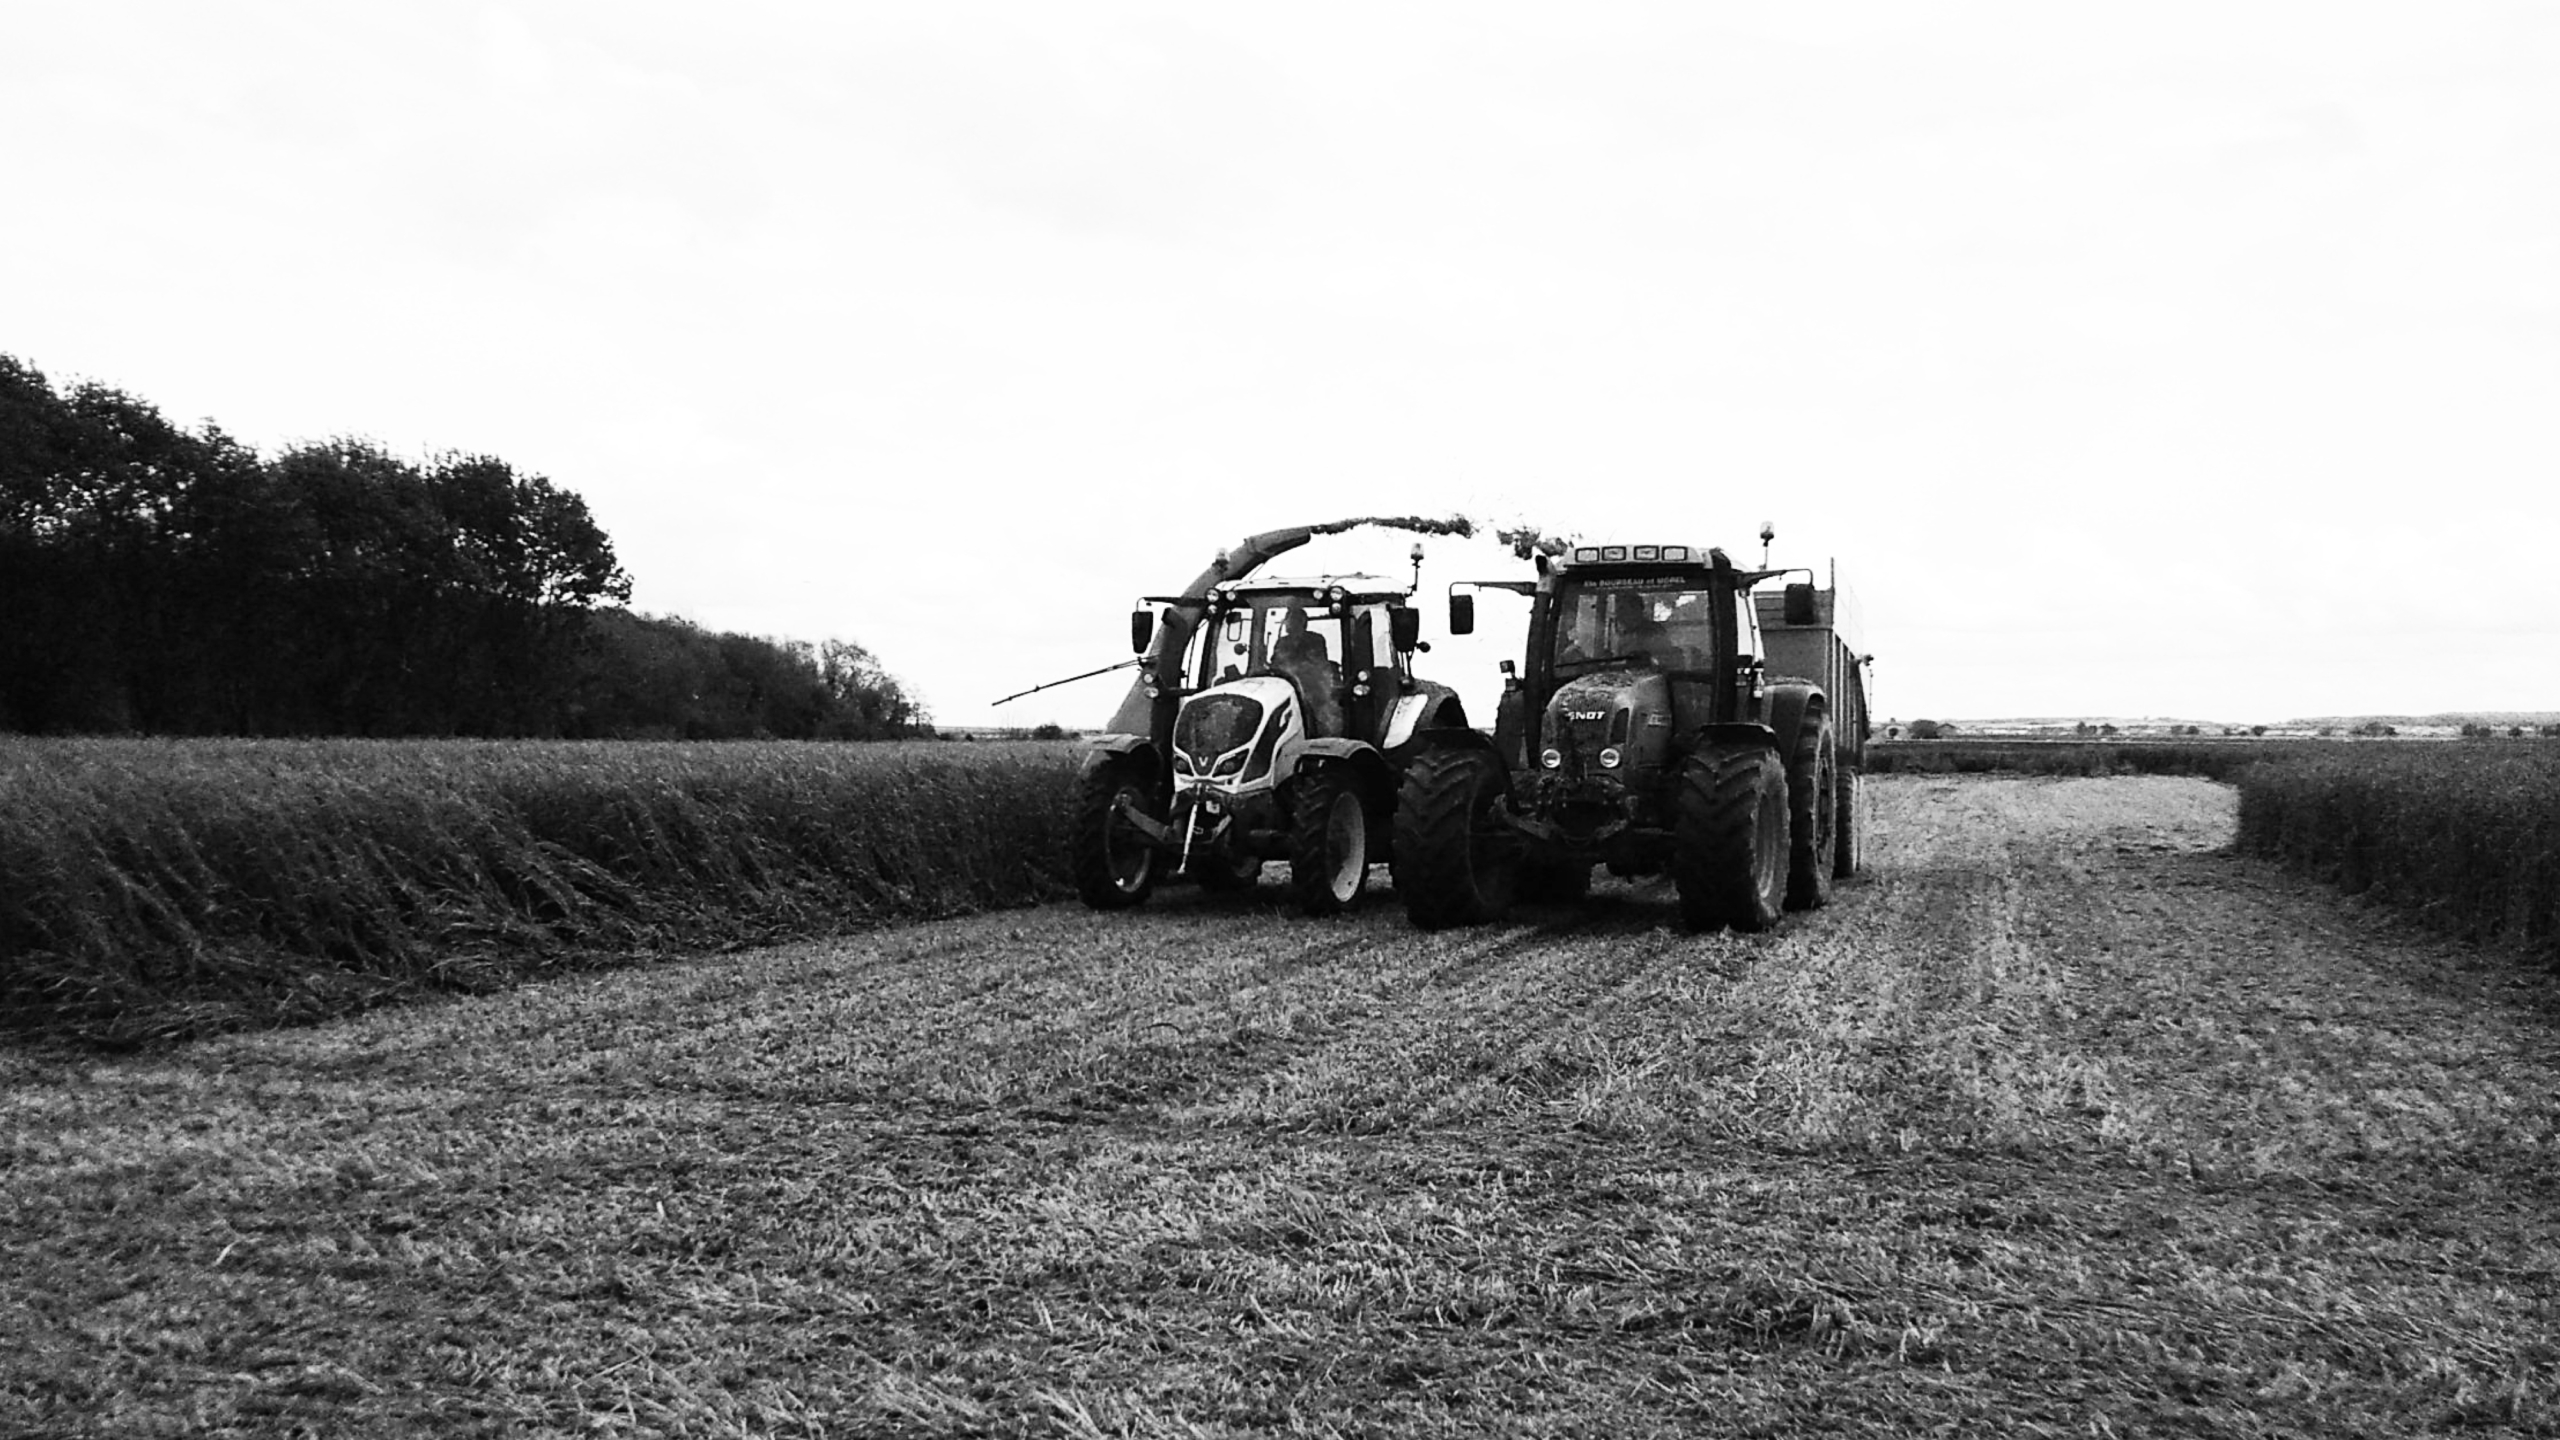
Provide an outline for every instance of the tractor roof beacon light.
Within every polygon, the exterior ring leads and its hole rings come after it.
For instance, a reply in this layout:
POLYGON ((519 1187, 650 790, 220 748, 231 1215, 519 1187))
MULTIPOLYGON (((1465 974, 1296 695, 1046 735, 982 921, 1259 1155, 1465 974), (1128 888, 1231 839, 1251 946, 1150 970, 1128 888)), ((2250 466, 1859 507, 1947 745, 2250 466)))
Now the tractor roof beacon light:
POLYGON ((1763 544, 1763 554, 1762 569, 1768 569, 1769 549, 1776 533, 1773 522, 1764 521, 1759 531, 1759 537, 1763 544))

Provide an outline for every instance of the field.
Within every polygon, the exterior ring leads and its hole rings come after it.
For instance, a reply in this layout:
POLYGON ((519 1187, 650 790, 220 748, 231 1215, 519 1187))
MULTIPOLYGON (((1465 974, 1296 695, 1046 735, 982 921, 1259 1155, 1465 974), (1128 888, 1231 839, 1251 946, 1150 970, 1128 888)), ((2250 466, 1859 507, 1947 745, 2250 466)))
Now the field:
POLYGON ((1388 902, 1335 923, 1175 893, 1124 916, 1053 904, 589 975, 120 1057, 48 1047, 0 1051, 0 1434, 88 1435, 629 1433, 678 1435, 1799 1434, 2560 1434, 2560 983, 2233 853, 2235 791, 2200 779, 1890 776, 1873 779, 1872 877, 1768 937, 1685 936, 1659 886, 1602 885, 1597 903, 1480 931, 1414 933, 1388 902))

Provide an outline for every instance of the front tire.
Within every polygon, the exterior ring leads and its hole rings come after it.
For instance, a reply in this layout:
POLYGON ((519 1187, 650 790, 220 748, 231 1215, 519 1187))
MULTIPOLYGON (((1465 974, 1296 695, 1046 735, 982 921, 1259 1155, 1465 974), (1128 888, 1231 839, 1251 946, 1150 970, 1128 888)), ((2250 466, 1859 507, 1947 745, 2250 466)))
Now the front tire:
POLYGON ((1424 751, 1408 765, 1397 804, 1392 875, 1410 921, 1426 930, 1498 920, 1510 907, 1519 863, 1519 841, 1503 824, 1500 815, 1509 779, 1499 758, 1487 751, 1469 746, 1424 751))
POLYGON ((1836 812, 1837 759, 1835 737, 1827 714, 1808 714, 1799 728, 1795 750, 1786 768, 1791 843, 1785 908, 1799 910, 1817 909, 1830 902, 1837 855, 1836 812))
POLYGON ((1160 857, 1144 833, 1128 823, 1121 813, 1122 803, 1149 815, 1158 814, 1153 785, 1144 764, 1131 758, 1114 756, 1092 765, 1080 776, 1070 830, 1070 868, 1079 897, 1090 907, 1106 911, 1143 904, 1157 882, 1160 857))
POLYGON ((1365 889, 1369 856, 1368 806, 1357 777, 1327 765, 1299 774, 1292 803, 1291 886, 1300 908, 1311 917, 1337 914, 1355 903, 1365 889))
POLYGON ((1764 931, 1778 921, 1786 894, 1789 865, 1789 807, 1785 772, 1774 752, 1759 746, 1712 746, 1689 760, 1681 779, 1672 870, 1685 924, 1700 930, 1722 927, 1748 932, 1764 931))

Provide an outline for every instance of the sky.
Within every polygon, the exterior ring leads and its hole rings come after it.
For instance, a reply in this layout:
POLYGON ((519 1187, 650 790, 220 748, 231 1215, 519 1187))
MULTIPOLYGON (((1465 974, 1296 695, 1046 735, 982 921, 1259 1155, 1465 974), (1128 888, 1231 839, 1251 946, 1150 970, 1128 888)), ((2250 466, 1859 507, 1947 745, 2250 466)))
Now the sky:
MULTIPOLYGON (((773 4, 0 0, 0 347, 63 384, 99 380, 263 449, 357 435, 402 454, 491 453, 583 496, 634 579, 634 607, 729 631, 864 644, 947 725, 1101 723, 1126 672, 992 707, 996 696, 1127 657, 1127 612, 1251 532, 1365 514, 1453 515, 1583 537, 1713 545, 1836 573, 1861 600, 1880 716, 2162 716, 2249 724, 2318 715, 2560 707, 2560 84, 2560 9, 2541 4, 2175 3, 1099 3, 773 4)), ((1442 634, 1445 582, 1523 573, 1497 544, 1426 541, 1424 675, 1489 696, 1500 639, 1442 634)), ((1410 575, 1409 536, 1356 531, 1271 567, 1410 575)))

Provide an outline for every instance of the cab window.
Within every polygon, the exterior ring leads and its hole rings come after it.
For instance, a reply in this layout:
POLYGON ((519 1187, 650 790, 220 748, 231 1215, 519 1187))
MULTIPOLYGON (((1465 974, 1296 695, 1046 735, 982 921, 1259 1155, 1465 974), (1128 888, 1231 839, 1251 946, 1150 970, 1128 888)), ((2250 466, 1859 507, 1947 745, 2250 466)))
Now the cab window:
POLYGON ((1559 596, 1555 660, 1560 669, 1595 666, 1605 662, 1651 665, 1663 669, 1693 669, 1708 666, 1714 653, 1714 612, 1711 592, 1668 585, 1650 590, 1580 588, 1559 596))
POLYGON ((1252 617, 1253 653, 1245 673, 1272 673, 1288 666, 1330 662, 1339 665, 1344 655, 1342 620, 1319 606, 1283 598, 1259 603, 1252 617))

